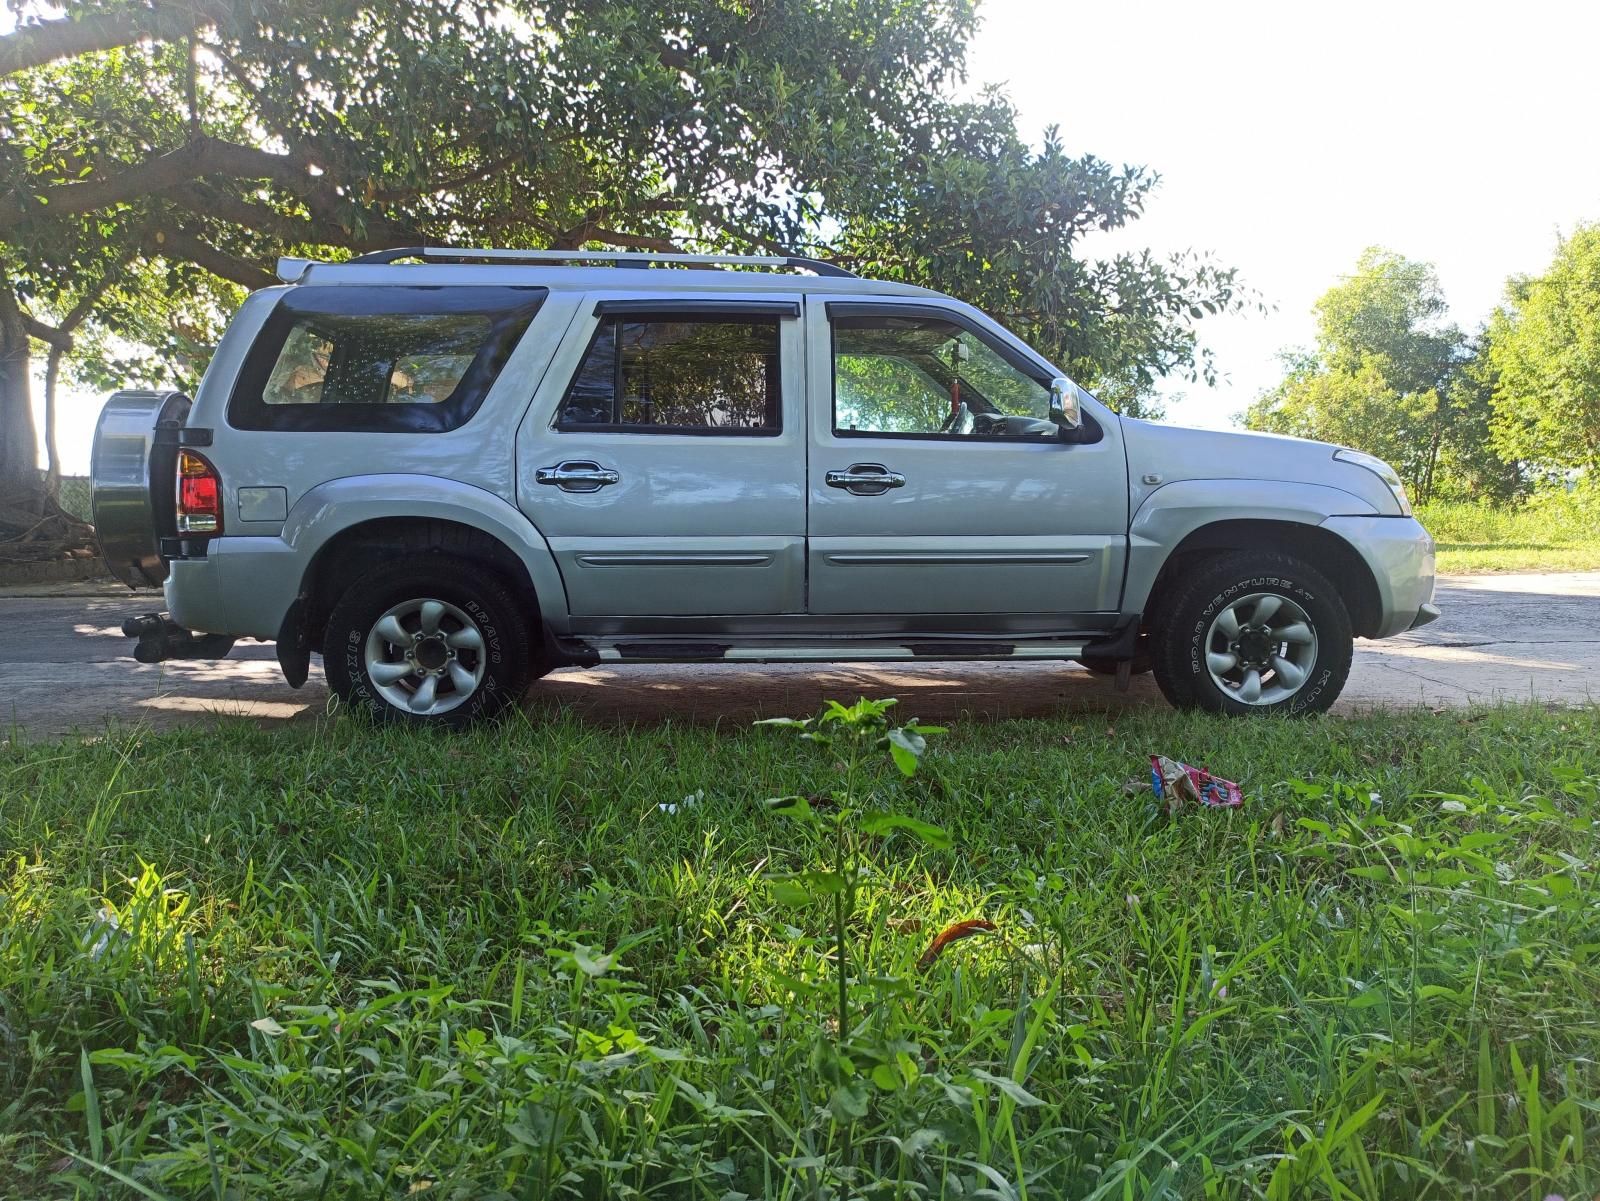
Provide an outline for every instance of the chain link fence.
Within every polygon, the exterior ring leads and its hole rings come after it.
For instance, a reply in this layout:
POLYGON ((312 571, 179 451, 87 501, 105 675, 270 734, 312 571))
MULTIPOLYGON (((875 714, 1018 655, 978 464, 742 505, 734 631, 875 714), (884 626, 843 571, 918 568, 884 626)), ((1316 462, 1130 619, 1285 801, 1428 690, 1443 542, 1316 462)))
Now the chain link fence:
POLYGON ((86 476, 63 476, 60 480, 59 503, 64 510, 74 517, 87 522, 92 520, 91 491, 91 479, 86 476))

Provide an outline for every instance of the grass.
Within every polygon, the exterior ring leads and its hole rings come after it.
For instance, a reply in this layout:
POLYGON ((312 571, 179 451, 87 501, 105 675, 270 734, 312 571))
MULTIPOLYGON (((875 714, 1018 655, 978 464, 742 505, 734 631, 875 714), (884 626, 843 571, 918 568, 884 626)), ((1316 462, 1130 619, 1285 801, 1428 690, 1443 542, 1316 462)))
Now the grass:
POLYGON ((825 877, 827 840, 762 802, 798 794, 824 819, 843 778, 832 752, 776 730, 591 726, 560 718, 452 738, 370 730, 350 721, 268 732, 239 724, 0 749, 0 1164, 0 1195, 35 1198, 682 1197, 1539 1198, 1600 1191, 1600 892, 1596 885, 1600 710, 1507 709, 1238 723, 1170 712, 961 726, 933 740, 914 779, 875 754, 855 774, 862 804, 941 826, 948 848, 876 819, 858 829, 848 957, 850 1029, 840 1030, 827 908, 778 905, 779 881, 825 877), (1245 784, 1244 808, 1166 814, 1137 787, 1153 750, 1207 764, 1245 784), (979 918, 997 927, 951 943, 918 970, 937 932, 979 918))
POLYGON ((1515 508, 1465 502, 1442 502, 1420 506, 1416 514, 1438 543, 1438 571, 1443 574, 1525 571, 1600 571, 1600 496, 1592 492, 1542 492, 1515 508))

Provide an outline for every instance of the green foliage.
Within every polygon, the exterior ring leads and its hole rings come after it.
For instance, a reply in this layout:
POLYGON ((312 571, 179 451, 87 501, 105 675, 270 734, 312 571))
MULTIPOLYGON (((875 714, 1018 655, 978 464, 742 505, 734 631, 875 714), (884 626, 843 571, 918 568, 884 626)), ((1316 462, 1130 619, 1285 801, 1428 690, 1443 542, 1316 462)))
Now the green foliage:
POLYGON ((911 817, 860 810, 865 799, 859 795, 864 755, 873 750, 884 750, 903 777, 915 776, 929 735, 945 733, 943 728, 910 722, 903 726, 891 726, 886 713, 898 702, 891 698, 874 701, 861 698, 851 707, 832 700, 821 715, 808 719, 768 718, 755 724, 796 730, 804 740, 835 749, 835 764, 842 776, 842 787, 829 795, 826 818, 803 796, 780 797, 766 803, 772 812, 797 819, 818 835, 827 853, 828 868, 769 873, 776 901, 795 907, 825 900, 831 905, 836 991, 835 1030, 841 1055, 848 1055, 854 1033, 850 1001, 850 928, 862 879, 862 846, 864 838, 880 838, 902 830, 936 849, 949 850, 951 838, 938 827, 911 817))
POLYGON ((1418 508, 1417 517, 1435 538, 1438 548, 1438 570, 1443 573, 1515 571, 1600 571, 1600 489, 1590 486, 1569 490, 1555 486, 1534 491, 1523 503, 1513 506, 1467 501, 1436 502, 1418 508))
POLYGON ((1321 360, 1333 371, 1353 371, 1373 362, 1380 365, 1385 378, 1398 393, 1416 394, 1439 388, 1461 348, 1459 330, 1439 324, 1448 309, 1434 267, 1372 246, 1362 253, 1352 274, 1321 297, 1314 306, 1318 324, 1318 343, 1321 360))
POLYGON ((856 781, 860 882, 851 926, 853 1027, 845 1053, 823 1015, 833 982, 822 908, 778 905, 766 872, 828 870, 825 836, 848 742, 837 722, 807 728, 835 740, 803 755, 768 731, 584 725, 565 716, 444 738, 338 722, 264 730, 246 722, 0 748, 0 1192, 21 1197, 676 1197, 1123 1198, 1500 1198, 1594 1195, 1600 1118, 1594 878, 1600 712, 1509 709, 1240 723, 1161 711, 957 726, 910 778, 865 739, 856 781), (1123 785, 1152 749, 1170 750, 1242 780, 1247 806, 1171 821, 1123 785), (999 927, 918 970, 933 932, 980 915, 999 927), (751 804, 766 795, 808 796, 822 833, 751 804), (949 832, 947 848, 865 815, 891 809, 949 832))
POLYGON ((1286 379, 1256 400, 1243 417, 1247 427, 1353 446, 1379 456, 1396 468, 1416 501, 1453 497, 1505 499, 1521 490, 1519 473, 1495 454, 1488 435, 1488 376, 1480 356, 1455 326, 1439 324, 1447 307, 1432 266, 1372 247, 1362 254, 1355 271, 1317 301, 1318 341, 1317 352, 1285 355, 1286 379))
POLYGON ((1507 304, 1497 311, 1488 328, 1488 358, 1495 374, 1493 390, 1495 444, 1504 455, 1554 473, 1573 468, 1586 469, 1591 479, 1600 479, 1600 224, 1581 225, 1560 242, 1550 269, 1540 277, 1510 281, 1507 304))
POLYGON ((1017 135, 1014 112, 1005 98, 990 92, 972 105, 953 105, 909 132, 887 186, 881 181, 837 241, 839 255, 868 274, 947 290, 985 310, 1107 402, 1134 416, 1160 415, 1149 397, 1157 378, 1176 371, 1214 383, 1215 371, 1208 352, 1197 351, 1194 325, 1206 315, 1241 309, 1253 301, 1234 272, 1203 257, 1181 255, 1162 262, 1147 252, 1124 252, 1105 260, 1077 257, 1074 247, 1088 232, 1119 229, 1137 219, 1160 177, 1140 167, 1116 167, 1091 155, 1074 159, 1064 152, 1056 129, 1048 129, 1037 152, 1017 135))

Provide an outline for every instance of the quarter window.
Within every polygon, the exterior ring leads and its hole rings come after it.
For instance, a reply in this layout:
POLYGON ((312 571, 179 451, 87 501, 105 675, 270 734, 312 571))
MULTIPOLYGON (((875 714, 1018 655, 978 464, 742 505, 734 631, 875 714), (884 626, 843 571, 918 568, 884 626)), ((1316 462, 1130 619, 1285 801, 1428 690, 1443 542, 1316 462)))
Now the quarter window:
POLYGON ((229 422, 239 428, 321 431, 434 431, 452 429, 466 421, 478 408, 545 296, 545 289, 306 288, 288 293, 271 314, 246 360, 229 407, 229 422))
POLYGON ((835 433, 960 437, 1056 437, 1058 432, 1049 420, 1049 385, 1023 371, 970 330, 954 322, 932 317, 877 314, 833 318, 835 433))
POLYGON ((729 320, 684 314, 664 314, 658 317, 604 316, 563 401, 557 423, 558 429, 608 429, 641 432, 777 433, 781 426, 779 326, 776 316, 729 320))

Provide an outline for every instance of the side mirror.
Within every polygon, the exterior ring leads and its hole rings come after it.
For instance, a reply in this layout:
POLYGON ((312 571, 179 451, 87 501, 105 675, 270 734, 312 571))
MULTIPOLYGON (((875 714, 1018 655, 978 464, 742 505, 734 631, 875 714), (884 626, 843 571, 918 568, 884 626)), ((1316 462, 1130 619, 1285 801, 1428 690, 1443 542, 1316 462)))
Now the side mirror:
POLYGON ((1079 399, 1079 390, 1073 382, 1064 377, 1056 377, 1052 382, 1050 388, 1049 413, 1050 420, 1059 428, 1065 430, 1078 430, 1082 424, 1082 417, 1079 399))

